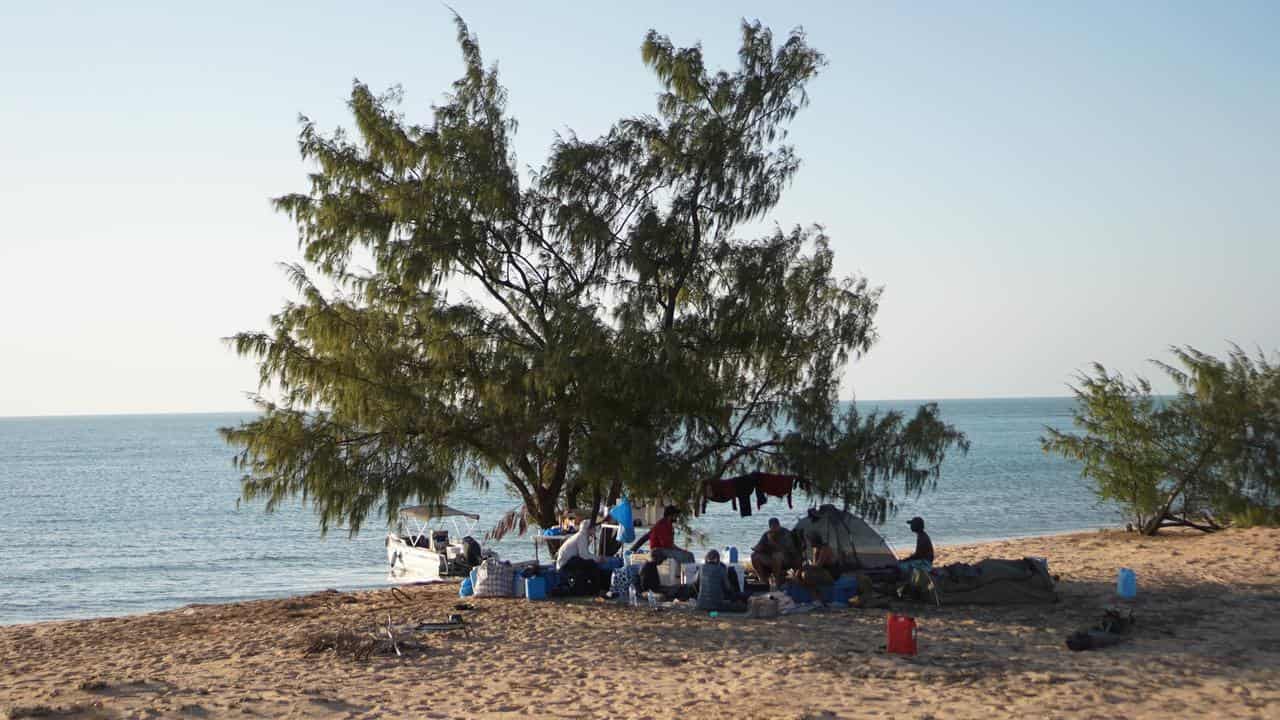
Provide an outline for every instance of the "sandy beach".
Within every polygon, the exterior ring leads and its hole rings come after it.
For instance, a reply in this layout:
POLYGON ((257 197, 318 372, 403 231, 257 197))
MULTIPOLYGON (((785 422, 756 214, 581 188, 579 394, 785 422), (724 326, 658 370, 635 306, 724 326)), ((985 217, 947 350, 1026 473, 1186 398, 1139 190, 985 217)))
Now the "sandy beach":
POLYGON ((325 592, 287 599, 185 608, 140 616, 0 627, 0 717, 288 717, 793 718, 911 717, 920 718, 1280 717, 1280 529, 1250 529, 1205 536, 1181 532, 1149 539, 1111 531, 941 547, 937 563, 1043 555, 1060 579, 1061 603, 1044 607, 905 607, 920 620, 920 654, 914 658, 884 654, 885 610, 834 610, 767 620, 729 619, 591 603, 482 599, 460 612, 454 585, 347 593, 325 592), (465 616, 465 629, 419 635, 420 648, 406 648, 404 657, 377 653, 364 660, 309 650, 323 634, 382 625, 439 621, 456 611, 465 616), (1138 627, 1131 641, 1098 652, 1069 652, 1065 636, 1096 621, 1113 596, 1116 569, 1124 565, 1139 573, 1138 627))

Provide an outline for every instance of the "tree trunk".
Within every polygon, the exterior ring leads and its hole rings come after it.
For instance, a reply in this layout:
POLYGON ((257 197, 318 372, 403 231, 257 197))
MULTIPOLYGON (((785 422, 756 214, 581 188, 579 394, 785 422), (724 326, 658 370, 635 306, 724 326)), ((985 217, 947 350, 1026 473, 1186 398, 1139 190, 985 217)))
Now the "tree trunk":
POLYGON ((614 506, 618 501, 621 495, 622 489, 622 479, 620 475, 615 477, 611 483, 608 495, 607 494, 606 502, 609 507, 614 506))
POLYGON ((1171 511, 1173 503, 1184 491, 1193 478, 1197 477, 1206 465, 1213 453, 1217 444, 1217 440, 1210 440, 1207 445, 1200 450, 1196 462, 1189 471, 1185 472, 1173 491, 1168 495, 1160 511, 1155 514, 1142 529, 1142 535, 1155 536, 1166 518, 1172 518, 1171 511))
POLYGON ((531 514, 539 526, 543 529, 553 527, 558 523, 557 512, 558 490, 540 485, 535 491, 535 507, 530 508, 531 514))
POLYGON ((581 491, 581 484, 575 482, 566 492, 566 508, 575 508, 579 507, 579 503, 581 491))
POLYGON ((590 513, 593 520, 600 515, 601 494, 599 485, 593 483, 592 502, 590 513))

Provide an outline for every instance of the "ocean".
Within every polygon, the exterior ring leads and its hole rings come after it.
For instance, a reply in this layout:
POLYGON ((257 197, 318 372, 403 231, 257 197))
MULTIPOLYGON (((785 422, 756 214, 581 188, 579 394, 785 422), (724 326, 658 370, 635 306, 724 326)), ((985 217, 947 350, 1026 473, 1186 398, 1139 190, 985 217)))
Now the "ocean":
MULTIPOLYGON (((231 464, 232 452, 215 431, 251 416, 240 414, 171 414, 0 419, 0 624, 138 613, 203 603, 281 596, 330 588, 351 589, 385 586, 384 526, 374 517, 354 539, 337 527, 322 539, 314 513, 297 501, 267 515, 260 504, 238 504, 239 474, 231 464)), ((1123 521, 1115 508, 1098 503, 1076 465, 1042 453, 1038 440, 1045 426, 1069 427, 1071 399, 1065 398, 938 401, 945 419, 967 433, 973 446, 967 456, 948 459, 936 490, 903 502, 901 512, 881 529, 891 543, 910 549, 913 541, 905 522, 914 515, 923 515, 936 545, 1116 526, 1123 521)), ((725 505, 715 505, 693 524, 711 546, 752 546, 769 516, 779 516, 788 526, 804 512, 804 499, 797 496, 794 509, 775 498, 746 519, 725 505)), ((449 504, 481 514, 480 531, 518 503, 496 484, 487 494, 468 488, 451 497, 449 504)), ((532 558, 530 538, 509 537, 493 546, 506 559, 532 558)), ((884 407, 913 407, 919 403, 864 403, 884 407)))

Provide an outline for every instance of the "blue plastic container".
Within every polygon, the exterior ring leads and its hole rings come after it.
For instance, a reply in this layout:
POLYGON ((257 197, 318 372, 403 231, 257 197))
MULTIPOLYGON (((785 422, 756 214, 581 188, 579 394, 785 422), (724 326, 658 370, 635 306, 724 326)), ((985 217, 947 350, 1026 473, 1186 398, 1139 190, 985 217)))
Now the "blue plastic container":
POLYGON ((1137 592, 1137 582, 1136 573, 1132 570, 1128 568, 1120 568, 1118 573, 1117 584, 1117 593, 1121 599, 1135 599, 1137 592))
POLYGON ((548 595, 548 580, 546 576, 536 576, 525 579, 525 596, 527 600, 534 601, 547 599, 548 595))
POLYGON ((857 594, 857 578, 849 577, 838 578, 832 588, 832 595, 830 601, 836 604, 845 605, 857 594))
POLYGON ((807 589, 795 583, 788 583, 783 587, 783 591, 794 603, 801 604, 813 602, 813 597, 807 589))
POLYGON ((472 579, 468 577, 461 582, 459 593, 459 597, 464 598, 472 596, 474 593, 472 579))
POLYGON ((548 591, 556 588, 559 586, 560 580, 558 573, 554 568, 548 568, 539 572, 538 576, 544 578, 546 581, 548 591))

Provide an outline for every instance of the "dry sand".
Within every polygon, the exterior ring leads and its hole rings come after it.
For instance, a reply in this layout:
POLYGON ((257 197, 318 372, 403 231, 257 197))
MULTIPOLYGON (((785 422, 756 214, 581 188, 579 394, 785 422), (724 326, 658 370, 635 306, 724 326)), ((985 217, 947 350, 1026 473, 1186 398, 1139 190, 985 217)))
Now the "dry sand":
POLYGON ((475 600, 464 630, 424 636, 425 649, 402 658, 378 655, 359 661, 325 652, 308 656, 304 651, 319 633, 347 628, 370 629, 392 615, 396 623, 444 619, 457 603, 456 586, 409 587, 406 597, 389 591, 315 594, 291 599, 193 607, 142 616, 0 627, 0 707, 14 717, 342 717, 734 718, 927 717, 1035 718, 1280 717, 1280 530, 1250 529, 1211 535, 1174 534, 1151 539, 1111 531, 941 548, 938 563, 997 557, 1046 556, 1060 582, 1061 602, 1053 606, 911 608, 919 619, 921 654, 913 658, 883 654, 885 610, 833 611, 768 620, 722 619, 584 603, 475 600), (1095 622, 1112 598, 1116 568, 1133 567, 1140 577, 1136 636, 1123 645, 1095 652, 1069 652, 1062 643, 1069 632, 1095 622))

